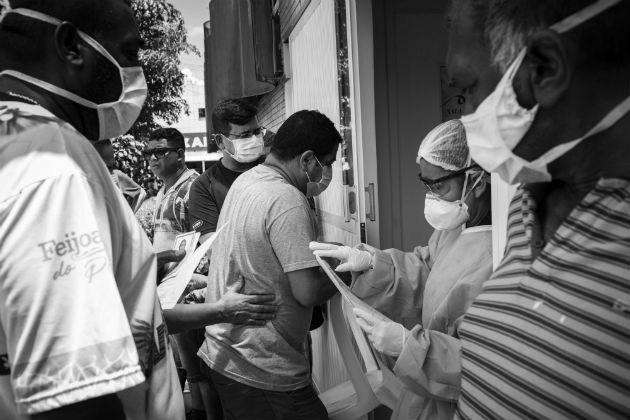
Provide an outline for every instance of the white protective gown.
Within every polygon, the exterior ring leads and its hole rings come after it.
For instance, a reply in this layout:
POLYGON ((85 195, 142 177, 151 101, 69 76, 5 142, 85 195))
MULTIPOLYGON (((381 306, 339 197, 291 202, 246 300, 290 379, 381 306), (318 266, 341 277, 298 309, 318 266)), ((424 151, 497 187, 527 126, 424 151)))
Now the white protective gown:
POLYGON ((451 419, 459 396, 460 374, 460 343, 457 337, 457 329, 464 314, 480 291, 483 282, 489 278, 492 272, 492 241, 491 226, 480 226, 461 230, 441 231, 437 230, 433 233, 427 246, 417 247, 412 253, 391 249, 382 251, 363 244, 358 247, 374 253, 373 268, 354 278, 352 289, 354 293, 376 309, 412 331, 394 367, 394 372, 408 388, 402 395, 391 419, 451 419))

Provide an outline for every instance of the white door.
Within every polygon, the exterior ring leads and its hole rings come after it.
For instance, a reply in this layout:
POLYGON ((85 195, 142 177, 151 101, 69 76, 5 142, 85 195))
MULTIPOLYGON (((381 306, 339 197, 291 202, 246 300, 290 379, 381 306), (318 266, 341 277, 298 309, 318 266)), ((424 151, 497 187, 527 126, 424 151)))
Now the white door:
MULTIPOLYGON (((348 145, 347 150, 356 150, 352 107, 343 107, 341 97, 345 96, 345 103, 351 101, 352 92, 349 72, 339 65, 338 36, 345 36, 337 31, 337 18, 345 13, 345 4, 341 2, 343 10, 339 10, 340 0, 312 0, 289 37, 289 79, 285 85, 285 97, 287 116, 299 110, 308 109, 317 110, 325 114, 342 133, 348 145), (344 76, 347 83, 343 86, 344 76)), ((353 246, 361 241, 360 227, 361 219, 358 200, 363 199, 357 193, 357 176, 354 156, 350 151, 346 165, 342 163, 341 147, 333 168, 333 180, 325 192, 315 200, 321 229, 321 240, 338 242, 353 246), (342 173, 345 168, 345 178, 342 173)), ((313 376, 316 386, 322 391, 349 379, 330 329, 325 325, 313 333, 313 376)))

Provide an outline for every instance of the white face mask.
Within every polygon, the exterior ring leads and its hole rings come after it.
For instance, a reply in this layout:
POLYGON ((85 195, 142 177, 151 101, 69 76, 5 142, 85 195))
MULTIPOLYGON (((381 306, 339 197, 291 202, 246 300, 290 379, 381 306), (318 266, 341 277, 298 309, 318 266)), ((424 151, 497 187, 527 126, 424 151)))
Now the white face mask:
POLYGON ((469 220, 469 216, 468 207, 465 201, 467 197, 474 189, 485 175, 481 173, 469 191, 466 193, 468 175, 467 174, 463 186, 461 199, 452 202, 441 199, 431 193, 426 193, 424 212, 425 218, 430 225, 437 230, 451 230, 460 227, 469 220))
POLYGON ((225 147, 224 151, 236 161, 242 163, 250 163, 255 161, 261 157, 264 153, 264 143, 263 134, 255 135, 248 138, 238 139, 231 139, 224 135, 222 135, 224 143, 228 143, 234 151, 234 153, 232 153, 225 147))
MULTIPOLYGON (((97 104, 59 87, 25 74, 12 70, 0 71, 0 75, 7 75, 22 80, 88 108, 96 109, 99 123, 99 139, 106 139, 125 134, 132 126, 139 116, 147 94, 147 86, 141 66, 129 67, 121 67, 105 48, 91 37, 80 30, 76 30, 80 37, 88 44, 112 63, 119 71, 122 89, 120 96, 117 101, 101 104, 97 104)), ((33 10, 20 8, 7 10, 6 13, 15 13, 55 25, 59 25, 63 22, 56 18, 33 10)))
MULTIPOLYGON (((529 110, 520 106, 513 88, 513 79, 525 56, 526 51, 524 48, 507 70, 493 92, 482 102, 473 114, 460 117, 466 131, 467 141, 472 159, 486 171, 498 173, 501 178, 510 184, 523 183, 548 182, 552 179, 547 168, 548 164, 565 154, 586 138, 605 130, 613 125, 630 110, 630 98, 626 99, 612 110, 591 130, 581 137, 554 147, 535 160, 530 162, 516 155, 512 151, 526 134, 534 120, 538 109, 538 104, 529 110)), ((612 6, 621 0, 601 0, 550 27, 560 33, 565 32, 612 6)))
POLYGON ((332 179, 332 166, 322 166, 318 159, 315 158, 317 162, 322 168, 322 175, 321 180, 317 182, 311 181, 310 177, 306 171, 305 171, 308 180, 307 184, 306 195, 308 197, 314 197, 320 195, 323 191, 327 189, 332 179))

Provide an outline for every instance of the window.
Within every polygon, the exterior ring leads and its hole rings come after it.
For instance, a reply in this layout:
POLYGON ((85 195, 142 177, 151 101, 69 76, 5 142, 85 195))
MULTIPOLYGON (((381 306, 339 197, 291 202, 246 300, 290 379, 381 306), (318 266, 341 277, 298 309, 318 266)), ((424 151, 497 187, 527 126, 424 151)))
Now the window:
POLYGON ((198 116, 201 120, 201 118, 206 118, 206 109, 204 108, 198 108, 198 116))

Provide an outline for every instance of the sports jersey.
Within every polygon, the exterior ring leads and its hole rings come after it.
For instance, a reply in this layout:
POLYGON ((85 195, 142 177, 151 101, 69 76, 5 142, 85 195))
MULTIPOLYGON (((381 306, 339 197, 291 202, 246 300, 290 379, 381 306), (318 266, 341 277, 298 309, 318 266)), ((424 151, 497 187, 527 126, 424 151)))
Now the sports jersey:
POLYGON ((154 252, 132 211, 116 188, 104 164, 95 149, 82 134, 41 107, 17 102, 0 102, 0 216, 0 361, 0 418, 12 418, 54 409, 88 399, 114 393, 119 397, 127 418, 184 419, 183 400, 156 291, 156 268, 154 252))

